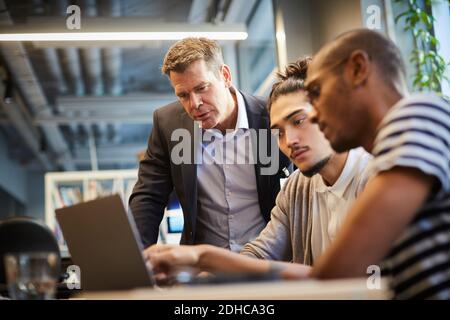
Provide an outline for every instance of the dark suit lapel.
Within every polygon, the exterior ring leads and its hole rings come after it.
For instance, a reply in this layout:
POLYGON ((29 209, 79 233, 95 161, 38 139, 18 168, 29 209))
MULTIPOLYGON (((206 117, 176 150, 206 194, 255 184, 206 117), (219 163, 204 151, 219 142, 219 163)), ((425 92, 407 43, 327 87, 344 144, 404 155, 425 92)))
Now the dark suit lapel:
POLYGON ((181 167, 183 188, 188 208, 189 213, 188 217, 191 221, 192 230, 195 234, 195 224, 197 213, 197 166, 195 163, 196 156, 198 149, 199 145, 199 141, 194 139, 194 125, 195 125, 192 119, 183 111, 180 115, 181 122, 182 124, 182 128, 186 129, 189 131, 191 139, 191 164, 183 164, 181 167))
POLYGON ((264 129, 269 127, 269 119, 267 113, 262 110, 260 105, 258 101, 253 97, 246 94, 242 92, 240 92, 244 98, 247 114, 249 124, 249 128, 252 128, 257 130, 262 128, 264 129))
MULTIPOLYGON (((269 129, 269 119, 267 114, 261 107, 259 102, 253 97, 241 92, 243 96, 245 102, 247 113, 248 120, 249 124, 249 128, 256 129, 256 137, 252 134, 252 142, 254 153, 253 155, 256 160, 255 168, 257 188, 260 207, 263 202, 266 195, 270 194, 270 176, 266 175, 261 175, 261 169, 262 165, 258 156, 259 152, 259 146, 263 143, 270 143, 270 140, 265 142, 260 141, 259 129, 269 129)), ((266 219, 269 218, 264 215, 264 209, 265 208, 261 207, 261 212, 266 219)), ((268 139, 270 139, 270 132, 267 132, 268 139)), ((265 135, 260 136, 265 138, 265 135)))

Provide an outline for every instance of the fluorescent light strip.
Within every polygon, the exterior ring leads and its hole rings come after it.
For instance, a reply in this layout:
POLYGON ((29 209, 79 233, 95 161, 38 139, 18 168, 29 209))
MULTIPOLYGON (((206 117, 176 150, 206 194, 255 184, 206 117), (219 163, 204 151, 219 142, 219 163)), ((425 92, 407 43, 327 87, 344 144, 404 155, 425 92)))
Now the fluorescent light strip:
POLYGON ((28 33, 6 34, 0 34, 0 41, 131 41, 154 40, 179 40, 188 37, 204 37, 216 40, 245 40, 248 36, 247 32, 96 32, 76 33, 69 32, 65 33, 28 33))

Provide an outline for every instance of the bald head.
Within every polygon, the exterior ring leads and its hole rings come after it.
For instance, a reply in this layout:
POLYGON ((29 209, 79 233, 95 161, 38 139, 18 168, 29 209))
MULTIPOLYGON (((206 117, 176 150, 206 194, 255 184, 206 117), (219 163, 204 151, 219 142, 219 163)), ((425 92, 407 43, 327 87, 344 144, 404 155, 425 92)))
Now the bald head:
POLYGON ((366 29, 358 29, 343 34, 323 47, 314 58, 307 71, 306 90, 314 109, 310 116, 311 121, 317 123, 331 144, 334 150, 341 152, 359 146, 363 146, 370 151, 379 124, 389 108, 406 94, 405 75, 405 67, 398 48, 389 40, 379 33, 366 29))
POLYGON ((363 51, 367 54, 369 58, 376 66, 384 81, 397 91, 400 92, 404 91, 405 85, 405 65, 399 49, 394 43, 378 32, 367 29, 357 29, 342 34, 321 48, 315 57, 311 68, 323 68, 340 70, 343 63, 350 57, 352 53, 358 50, 363 51))

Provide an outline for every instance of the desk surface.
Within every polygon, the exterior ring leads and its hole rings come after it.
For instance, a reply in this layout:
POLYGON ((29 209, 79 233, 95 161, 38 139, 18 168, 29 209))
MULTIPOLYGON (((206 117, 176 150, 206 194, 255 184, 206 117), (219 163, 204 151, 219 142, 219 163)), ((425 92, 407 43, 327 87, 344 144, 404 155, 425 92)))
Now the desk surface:
POLYGON ((106 300, 126 299, 139 300, 290 300, 313 299, 376 299, 389 299, 391 294, 387 287, 387 281, 382 279, 380 289, 368 289, 366 279, 351 279, 347 280, 318 281, 316 280, 300 281, 286 281, 231 284, 211 285, 174 287, 167 289, 138 289, 126 291, 100 292, 84 293, 78 298, 106 300))

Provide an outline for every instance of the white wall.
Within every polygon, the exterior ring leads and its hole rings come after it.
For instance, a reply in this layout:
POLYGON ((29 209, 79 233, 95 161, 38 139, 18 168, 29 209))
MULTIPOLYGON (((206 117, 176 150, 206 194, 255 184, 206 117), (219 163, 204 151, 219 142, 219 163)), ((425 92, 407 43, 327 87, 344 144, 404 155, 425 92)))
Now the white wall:
POLYGON ((296 1, 286 0, 276 0, 274 7, 275 14, 281 13, 284 24, 284 29, 286 37, 287 61, 291 62, 302 56, 310 55, 313 53, 312 38, 311 1, 309 0, 300 0, 296 1))
POLYGON ((333 39, 340 34, 349 30, 363 27, 361 12, 360 0, 335 0, 331 1, 327 0, 315 0, 311 2, 312 39, 314 52, 318 51, 325 43, 333 39))
POLYGON ((319 50, 322 45, 344 32, 353 29, 363 27, 363 22, 361 14, 361 7, 360 0, 300 0, 296 1, 284 0, 274 0, 274 9, 281 11, 286 38, 287 60, 289 62, 295 61, 299 56, 311 55, 319 50))

